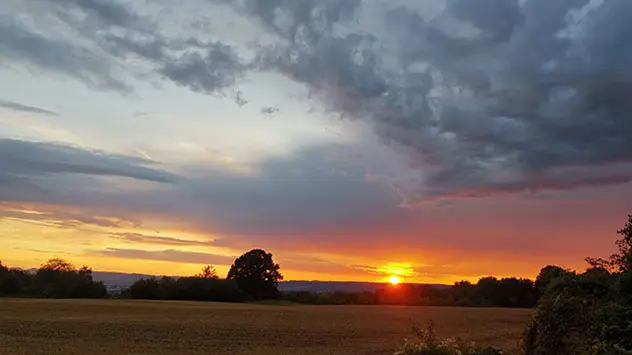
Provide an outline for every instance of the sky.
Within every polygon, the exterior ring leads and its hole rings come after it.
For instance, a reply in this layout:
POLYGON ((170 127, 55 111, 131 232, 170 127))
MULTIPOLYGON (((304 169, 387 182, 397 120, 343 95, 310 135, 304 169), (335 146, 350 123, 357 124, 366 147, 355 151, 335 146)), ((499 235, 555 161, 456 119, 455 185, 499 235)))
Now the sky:
POLYGON ((99 270, 189 276, 208 263, 225 275, 236 256, 256 247, 272 252, 287 280, 383 281, 394 274, 409 282, 448 283, 487 276, 532 278, 548 263, 583 270, 585 256, 607 257, 631 207, 632 177, 632 81, 632 2, 625 0, 186 0, 3 0, 0 5, 0 260, 9 266, 35 267, 55 256, 99 270))

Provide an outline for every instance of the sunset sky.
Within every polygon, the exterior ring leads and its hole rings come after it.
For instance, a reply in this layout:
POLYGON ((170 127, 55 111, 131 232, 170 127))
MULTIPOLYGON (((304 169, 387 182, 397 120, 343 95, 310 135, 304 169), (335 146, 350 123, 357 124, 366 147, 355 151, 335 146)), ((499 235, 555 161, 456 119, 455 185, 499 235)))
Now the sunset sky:
POLYGON ((87 264, 98 270, 189 276, 210 263, 223 275, 237 255, 256 247, 272 252, 288 280, 383 281, 396 274, 405 282, 447 283, 489 275, 533 277, 548 263, 582 270, 584 256, 607 256, 632 207, 632 121, 629 116, 632 111, 632 0, 185 0, 1 0, 0 5, 0 260, 10 266, 35 267, 52 257, 64 257, 78 265, 87 264))

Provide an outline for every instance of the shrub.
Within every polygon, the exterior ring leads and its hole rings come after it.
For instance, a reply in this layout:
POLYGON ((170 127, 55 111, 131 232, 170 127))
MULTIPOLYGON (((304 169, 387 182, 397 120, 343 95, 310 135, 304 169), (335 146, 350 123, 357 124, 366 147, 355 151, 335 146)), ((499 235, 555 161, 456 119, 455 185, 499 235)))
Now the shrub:
POLYGON ((542 270, 536 282, 541 296, 532 320, 527 330, 523 346, 526 355, 632 355, 632 300, 630 296, 632 273, 632 214, 625 227, 617 232, 624 237, 616 242, 619 251, 608 259, 586 258, 591 266, 584 274, 578 274, 555 267, 547 267, 542 270))
POLYGON ((500 355, 503 353, 499 350, 491 347, 480 347, 473 343, 467 343, 457 338, 449 338, 441 340, 437 338, 434 329, 434 324, 430 321, 425 329, 414 326, 413 330, 417 337, 416 341, 406 340, 402 346, 394 355, 500 355))

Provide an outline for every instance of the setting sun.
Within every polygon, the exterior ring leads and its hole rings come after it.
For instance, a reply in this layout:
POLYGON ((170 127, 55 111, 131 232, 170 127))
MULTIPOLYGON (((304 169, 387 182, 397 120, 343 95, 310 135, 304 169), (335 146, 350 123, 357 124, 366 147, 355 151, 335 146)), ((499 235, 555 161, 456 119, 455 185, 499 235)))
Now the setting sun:
POLYGON ((396 285, 400 283, 401 282, 400 278, 394 275, 390 277, 388 281, 391 285, 396 285))

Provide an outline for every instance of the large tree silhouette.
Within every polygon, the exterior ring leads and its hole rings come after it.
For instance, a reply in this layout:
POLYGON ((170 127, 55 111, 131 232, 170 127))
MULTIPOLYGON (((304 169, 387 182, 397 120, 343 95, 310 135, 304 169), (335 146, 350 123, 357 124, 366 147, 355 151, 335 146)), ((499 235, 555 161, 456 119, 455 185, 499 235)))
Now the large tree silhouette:
POLYGON ((231 268, 226 279, 234 279, 241 290, 255 299, 264 299, 275 298, 278 293, 278 282, 284 278, 279 271, 280 266, 273 261, 272 254, 260 249, 253 249, 236 259, 231 268))

